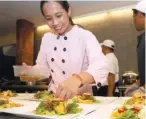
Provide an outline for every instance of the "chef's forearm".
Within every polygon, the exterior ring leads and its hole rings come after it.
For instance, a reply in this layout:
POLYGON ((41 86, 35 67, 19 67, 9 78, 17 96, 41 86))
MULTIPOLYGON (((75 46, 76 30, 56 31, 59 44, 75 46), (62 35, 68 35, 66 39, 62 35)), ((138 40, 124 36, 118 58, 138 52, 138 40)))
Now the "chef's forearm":
POLYGON ((82 84, 91 84, 95 83, 95 81, 92 75, 87 72, 82 72, 78 75, 82 78, 82 84))
POLYGON ((111 73, 109 73, 108 80, 108 96, 113 96, 114 87, 115 85, 115 75, 111 73))

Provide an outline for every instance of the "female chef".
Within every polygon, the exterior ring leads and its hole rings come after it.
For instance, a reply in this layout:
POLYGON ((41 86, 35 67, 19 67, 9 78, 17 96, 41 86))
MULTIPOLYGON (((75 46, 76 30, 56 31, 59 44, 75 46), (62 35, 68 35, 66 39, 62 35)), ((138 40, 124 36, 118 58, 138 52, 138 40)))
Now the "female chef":
POLYGON ((48 69, 48 75, 51 75, 52 79, 51 83, 49 87, 49 91, 53 91, 58 97, 67 99, 72 97, 77 94, 80 89, 80 87, 83 85, 96 83, 94 84, 102 84, 107 78, 108 73, 107 66, 107 61, 105 57, 102 53, 101 47, 100 46, 95 36, 89 31, 77 26, 73 24, 71 17, 71 9, 67 1, 41 1, 40 7, 43 15, 48 25, 52 30, 55 33, 47 33, 43 36, 41 45, 39 53, 36 61, 36 65, 42 66, 47 68, 48 69))

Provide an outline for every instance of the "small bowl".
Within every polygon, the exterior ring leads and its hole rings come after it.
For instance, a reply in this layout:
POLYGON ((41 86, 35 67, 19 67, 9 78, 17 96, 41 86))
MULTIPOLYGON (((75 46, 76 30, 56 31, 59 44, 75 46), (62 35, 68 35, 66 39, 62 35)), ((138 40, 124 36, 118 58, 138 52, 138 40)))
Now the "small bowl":
POLYGON ((31 66, 27 66, 17 65, 13 65, 14 72, 14 76, 17 77, 18 77, 22 74, 24 73, 22 72, 26 72, 28 71, 33 67, 31 66))

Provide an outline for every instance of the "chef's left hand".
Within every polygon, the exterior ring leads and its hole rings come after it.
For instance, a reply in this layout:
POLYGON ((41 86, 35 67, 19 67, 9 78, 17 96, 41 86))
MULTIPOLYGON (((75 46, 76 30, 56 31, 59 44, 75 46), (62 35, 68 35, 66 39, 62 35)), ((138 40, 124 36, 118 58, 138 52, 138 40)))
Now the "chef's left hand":
POLYGON ((56 96, 60 98, 62 98, 66 100, 75 96, 76 95, 81 84, 81 82, 78 78, 77 80, 77 77, 73 76, 68 79, 62 82, 58 87, 56 91, 56 96))

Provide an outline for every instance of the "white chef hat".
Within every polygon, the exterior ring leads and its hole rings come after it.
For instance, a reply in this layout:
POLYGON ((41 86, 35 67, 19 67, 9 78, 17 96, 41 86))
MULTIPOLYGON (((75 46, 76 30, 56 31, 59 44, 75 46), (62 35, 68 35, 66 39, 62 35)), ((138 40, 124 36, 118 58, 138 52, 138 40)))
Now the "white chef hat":
POLYGON ((103 45, 113 49, 115 49, 115 45, 114 41, 113 41, 109 39, 106 40, 105 40, 101 43, 99 44, 102 45, 103 45))
POLYGON ((138 3, 133 9, 134 11, 134 9, 146 14, 146 0, 140 0, 138 3))

